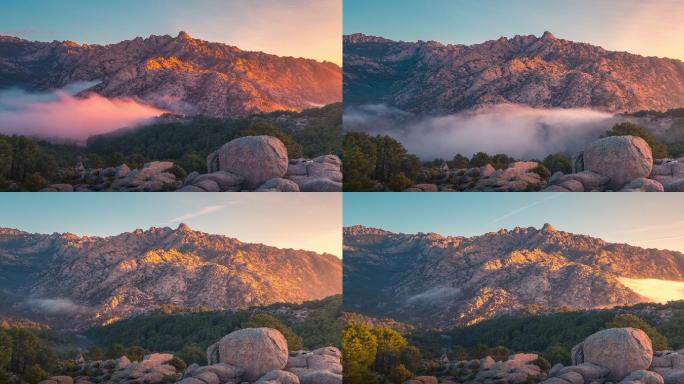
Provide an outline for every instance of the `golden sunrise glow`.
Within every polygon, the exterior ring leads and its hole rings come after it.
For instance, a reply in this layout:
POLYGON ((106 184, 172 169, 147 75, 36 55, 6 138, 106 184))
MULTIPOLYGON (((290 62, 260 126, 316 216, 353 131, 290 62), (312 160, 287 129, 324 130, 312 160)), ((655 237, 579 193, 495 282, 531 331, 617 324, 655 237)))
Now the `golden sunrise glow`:
POLYGON ((613 43, 604 48, 624 50, 641 55, 663 57, 684 60, 684 46, 681 41, 684 34, 684 2, 677 0, 665 0, 663 1, 644 1, 636 5, 636 9, 620 9, 616 11, 623 14, 625 22, 615 25, 616 30, 608 33, 612 37, 613 43))
POLYGON ((652 301, 658 303, 665 303, 669 301, 680 300, 684 299, 684 282, 654 279, 635 279, 622 277, 617 279, 628 288, 641 295, 648 298, 652 301))

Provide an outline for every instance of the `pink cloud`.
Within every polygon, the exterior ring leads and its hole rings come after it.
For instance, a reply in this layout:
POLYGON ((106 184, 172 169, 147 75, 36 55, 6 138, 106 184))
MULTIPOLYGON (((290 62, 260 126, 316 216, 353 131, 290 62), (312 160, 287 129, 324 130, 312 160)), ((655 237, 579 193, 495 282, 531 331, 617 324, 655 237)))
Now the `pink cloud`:
POLYGON ((135 126, 149 122, 164 111, 131 99, 109 99, 96 94, 90 94, 83 98, 77 98, 63 91, 43 94, 30 94, 23 91, 12 90, 0 92, 0 134, 18 134, 22 135, 52 138, 56 137, 72 139, 82 141, 93 135, 101 134, 123 128, 135 126))

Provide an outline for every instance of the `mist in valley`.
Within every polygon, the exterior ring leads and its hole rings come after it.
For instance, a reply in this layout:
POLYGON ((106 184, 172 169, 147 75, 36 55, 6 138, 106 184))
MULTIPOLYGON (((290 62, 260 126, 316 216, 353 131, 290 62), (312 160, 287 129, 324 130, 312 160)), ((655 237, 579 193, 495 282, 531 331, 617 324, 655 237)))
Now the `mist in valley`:
POLYGON ((408 151, 426 160, 437 158, 451 159, 457 153, 469 157, 478 152, 493 154, 502 153, 520 159, 541 159, 552 153, 562 153, 573 154, 583 149, 587 144, 603 135, 615 124, 624 119, 613 114, 596 110, 580 108, 564 109, 558 108, 542 109, 513 104, 500 104, 443 116, 416 116, 401 110, 383 105, 370 105, 347 108, 344 115, 344 126, 347 131, 359 131, 371 134, 388 135, 400 141, 408 151))
POLYGON ((126 98, 107 98, 94 93, 88 93, 82 97, 77 95, 99 83, 97 82, 78 82, 50 92, 30 92, 17 88, 0 90, 0 134, 9 135, 19 135, 46 138, 55 138, 85 141, 89 136, 102 134, 123 128, 145 124, 166 111, 126 98))

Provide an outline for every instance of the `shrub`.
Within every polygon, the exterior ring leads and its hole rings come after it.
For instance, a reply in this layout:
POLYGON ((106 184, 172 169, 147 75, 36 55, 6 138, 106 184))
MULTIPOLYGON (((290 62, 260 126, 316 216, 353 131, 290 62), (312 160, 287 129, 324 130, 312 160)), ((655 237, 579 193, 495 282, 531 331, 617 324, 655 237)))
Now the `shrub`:
POLYGON ((165 172, 167 172, 173 174, 177 179, 182 180, 187 176, 187 172, 181 167, 177 165, 174 164, 174 166, 165 172))
POLYGON ((539 356, 538 359, 534 360, 531 364, 538 366, 541 370, 543 372, 548 372, 548 371, 551 367, 551 365, 549 361, 545 358, 543 356, 539 356))
POLYGON ((145 353, 145 349, 139 346, 134 346, 127 349, 126 356, 132 361, 142 361, 144 357, 145 353))
POLYGON ((185 345, 179 353, 180 358, 187 363, 191 364, 196 363, 200 365, 206 363, 206 353, 204 349, 197 345, 185 345))
POLYGON ((24 380, 30 384, 37 384, 42 381, 49 377, 48 373, 38 364, 34 364, 29 367, 26 371, 23 376, 24 380))
POLYGON ((474 155, 470 161, 470 166, 473 167, 478 167, 483 166, 487 164, 490 164, 492 161, 491 157, 487 154, 483 152, 479 152, 474 155))
POLYGON ((552 174, 559 171, 565 174, 572 173, 572 164, 570 159, 566 155, 558 153, 560 154, 551 154, 545 157, 543 161, 542 160, 542 165, 547 168, 550 172, 552 174))
POLYGON ((145 157, 139 154, 134 154, 127 157, 126 164, 130 169, 138 169, 143 168, 145 161, 145 157))
POLYGON ((508 358, 510 354, 510 350, 507 348, 503 346, 496 346, 498 347, 491 348, 489 351, 489 355, 496 361, 506 361, 508 358))
POLYGON ((544 165, 540 164, 540 165, 532 170, 532 172, 536 173, 540 176, 542 180, 547 180, 550 178, 551 174, 550 170, 546 167, 544 165))
POLYGON ((398 364, 400 365, 394 367, 391 371, 389 375, 389 379, 394 383, 401 384, 410 379, 414 375, 402 364, 398 364))
POLYGON ((178 357, 174 356, 168 363, 170 365, 174 367, 179 372, 183 372, 187 367, 187 363, 178 357))
POLYGON ((470 163, 469 159, 464 156, 460 154, 456 154, 452 160, 450 165, 454 168, 461 169, 469 168, 470 167, 470 163))
POLYGON ((569 351, 564 347, 560 345, 551 345, 545 349, 541 355, 547 361, 551 364, 556 364, 560 363, 564 365, 568 365, 571 364, 571 357, 569 351))
POLYGON ((410 187, 413 183, 411 179, 406 176, 403 172, 398 173, 400 174, 395 174, 390 176, 390 180, 388 184, 389 189, 396 191, 403 191, 410 187))

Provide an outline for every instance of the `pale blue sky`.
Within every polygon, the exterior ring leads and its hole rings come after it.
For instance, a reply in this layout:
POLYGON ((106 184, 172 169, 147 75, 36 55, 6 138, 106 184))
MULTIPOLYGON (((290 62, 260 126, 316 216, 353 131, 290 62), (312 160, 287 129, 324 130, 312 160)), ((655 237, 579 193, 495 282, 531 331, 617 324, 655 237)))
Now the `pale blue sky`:
POLYGON ((471 44, 496 39, 502 36, 511 37, 517 34, 539 36, 547 29, 560 38, 590 43, 612 50, 628 51, 640 54, 684 59, 684 1, 675 0, 478 0, 344 0, 344 30, 346 34, 358 32, 406 41, 434 40, 446 43, 471 44))
POLYGON ((211 193, 203 194, 181 193, 87 193, 65 194, 29 193, 1 193, 0 198, 0 227, 9 227, 37 233, 69 232, 81 235, 107 236, 142 228, 169 226, 175 228, 182 221, 196 230, 233 237, 245 242, 263 243, 284 248, 304 249, 341 255, 341 195, 336 193, 298 193, 290 194, 268 193, 211 193))
POLYGON ((345 193, 344 198, 344 226, 357 224, 405 233, 434 232, 446 235, 475 236, 505 228, 511 229, 517 226, 541 228, 547 221, 560 230, 598 237, 611 242, 621 242, 649 248, 671 249, 684 252, 684 194, 675 194, 604 193, 564 194, 538 193, 448 193, 444 194, 424 193, 345 193))
POLYGON ((72 40, 80 43, 105 44, 131 39, 137 36, 147 37, 152 34, 176 36, 180 30, 184 30, 194 37, 234 45, 246 50, 257 50, 280 55, 303 57, 332 61, 337 63, 341 62, 341 0, 73 0, 3 0, 0 6, 0 34, 13 35, 31 40, 47 41, 58 40, 72 40))

